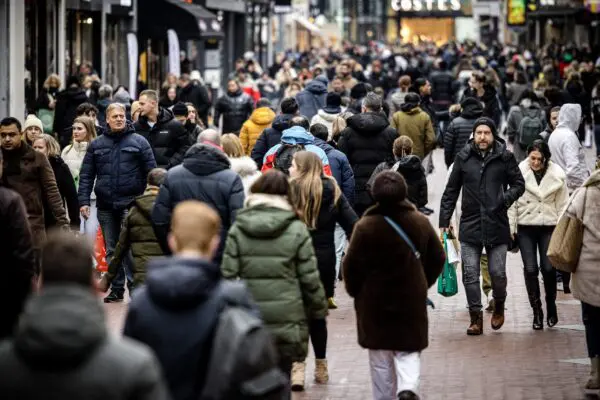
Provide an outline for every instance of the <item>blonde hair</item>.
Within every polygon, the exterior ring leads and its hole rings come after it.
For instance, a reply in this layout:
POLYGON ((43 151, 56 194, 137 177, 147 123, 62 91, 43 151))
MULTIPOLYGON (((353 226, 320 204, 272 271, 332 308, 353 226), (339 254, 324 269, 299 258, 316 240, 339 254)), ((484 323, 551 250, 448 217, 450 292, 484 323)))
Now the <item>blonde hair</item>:
POLYGON ((301 220, 307 225, 309 229, 316 229, 319 213, 321 208, 323 193, 323 179, 330 180, 334 186, 334 203, 337 203, 341 195, 341 192, 334 179, 330 177, 324 176, 322 163, 320 159, 316 154, 306 151, 300 151, 295 154, 293 159, 298 170, 298 176, 290 180, 290 200, 297 211, 301 220))
POLYGON ((94 139, 96 138, 97 134, 96 132, 95 121, 90 118, 90 117, 84 115, 79 117, 78 117, 74 120, 73 124, 78 123, 82 124, 86 130, 86 137, 85 141, 90 142, 94 139))
POLYGON ((50 74, 46 79, 44 82, 43 86, 45 89, 49 89, 52 82, 54 82, 56 83, 55 87, 60 88, 61 84, 61 80, 59 76, 56 74, 50 74))
POLYGON ((177 248, 173 250, 177 252, 184 250, 193 250, 205 253, 210 251, 213 240, 219 235, 221 227, 221 221, 219 216, 215 210, 205 203, 200 202, 196 200, 188 200, 180 203, 174 208, 171 224, 171 234, 175 240, 177 248))
POLYGON ((241 143, 239 137, 234 134, 229 133, 221 136, 221 145, 224 151, 228 157, 234 158, 238 158, 244 155, 241 143))
POLYGON ((48 154, 49 157, 56 157, 60 156, 61 152, 60 146, 56 139, 50 135, 45 133, 40 135, 35 139, 34 140, 32 144, 39 140, 44 140, 48 154))
POLYGON ((341 133, 347 126, 347 122, 345 118, 341 115, 338 115, 334 120, 332 124, 332 137, 335 141, 339 137, 341 133))
POLYGON ((114 111, 112 110, 118 109, 126 113, 126 106, 120 103, 114 102, 109 104, 106 110, 106 115, 107 117, 114 111))
POLYGON ((393 152, 395 156, 401 158, 412 154, 412 151, 414 143, 410 137, 405 135, 403 135, 395 139, 393 143, 393 152))
MULTIPOLYGON (((134 115, 141 110, 140 104, 138 100, 132 102, 130 110, 132 120, 136 121, 138 119, 134 119, 134 115)), ((139 116, 138 117, 139 119, 139 116)))

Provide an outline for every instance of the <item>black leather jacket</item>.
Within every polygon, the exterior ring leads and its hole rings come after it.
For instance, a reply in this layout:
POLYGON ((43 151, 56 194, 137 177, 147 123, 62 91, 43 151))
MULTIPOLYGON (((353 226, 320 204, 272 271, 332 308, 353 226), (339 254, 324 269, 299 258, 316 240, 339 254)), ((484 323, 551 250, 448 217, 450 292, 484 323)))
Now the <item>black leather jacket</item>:
POLYGON ((228 93, 224 96, 220 97, 215 107, 215 111, 214 118, 215 124, 219 124, 219 119, 222 114, 223 116, 223 120, 222 133, 238 133, 240 130, 243 124, 250 116, 254 108, 254 103, 251 97, 240 90, 234 93, 228 93))

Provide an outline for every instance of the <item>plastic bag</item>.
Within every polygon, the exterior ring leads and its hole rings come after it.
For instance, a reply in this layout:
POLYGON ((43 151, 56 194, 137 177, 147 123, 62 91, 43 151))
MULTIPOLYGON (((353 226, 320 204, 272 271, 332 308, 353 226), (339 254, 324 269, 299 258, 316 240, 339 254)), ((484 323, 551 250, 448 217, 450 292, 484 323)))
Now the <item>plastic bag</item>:
POLYGON ((99 272, 108 272, 108 264, 106 260, 106 253, 105 242, 103 237, 102 232, 100 227, 98 227, 95 241, 94 250, 94 258, 96 262, 96 270, 99 272))
POLYGON ((451 242, 445 232, 443 235, 443 243, 444 249, 446 253, 446 260, 444 265, 443 270, 438 280, 438 293, 445 297, 450 297, 456 295, 458 292, 458 286, 456 270, 453 264, 448 261, 448 244, 451 242))
POLYGON ((585 136, 583 145, 587 148, 592 148, 593 140, 593 131, 591 127, 590 126, 586 126, 585 129, 585 136))

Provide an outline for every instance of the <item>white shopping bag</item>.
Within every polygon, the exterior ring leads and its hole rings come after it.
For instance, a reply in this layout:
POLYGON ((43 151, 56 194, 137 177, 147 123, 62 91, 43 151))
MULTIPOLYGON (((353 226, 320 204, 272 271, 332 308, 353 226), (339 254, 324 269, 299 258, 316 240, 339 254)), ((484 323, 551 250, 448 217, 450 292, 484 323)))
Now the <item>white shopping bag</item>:
POLYGON ((456 264, 460 262, 460 257, 458 249, 456 249, 455 244, 453 240, 448 240, 446 241, 447 251, 447 255, 448 263, 452 264, 456 264))
POLYGON ((585 127, 585 131, 584 146, 587 148, 592 148, 593 140, 593 133, 591 127, 587 126, 585 127))

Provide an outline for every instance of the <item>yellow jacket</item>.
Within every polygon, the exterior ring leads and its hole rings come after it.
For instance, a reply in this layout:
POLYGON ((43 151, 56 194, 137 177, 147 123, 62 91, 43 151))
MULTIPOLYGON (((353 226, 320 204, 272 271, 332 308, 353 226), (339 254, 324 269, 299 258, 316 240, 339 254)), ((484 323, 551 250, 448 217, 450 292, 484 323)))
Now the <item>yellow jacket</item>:
POLYGON ((412 154, 417 155, 421 160, 435 148, 436 140, 431 120, 429 116, 426 112, 422 111, 420 107, 415 107, 411 109, 404 107, 405 111, 398 111, 393 115, 391 124, 393 128, 397 130, 399 136, 405 135, 411 138, 413 142, 412 154))
POLYGON ((262 107, 254 110, 250 117, 243 125, 240 132, 240 139, 242 146, 245 155, 250 156, 253 148, 257 140, 263 131, 270 126, 275 118, 275 114, 269 107, 262 107))

